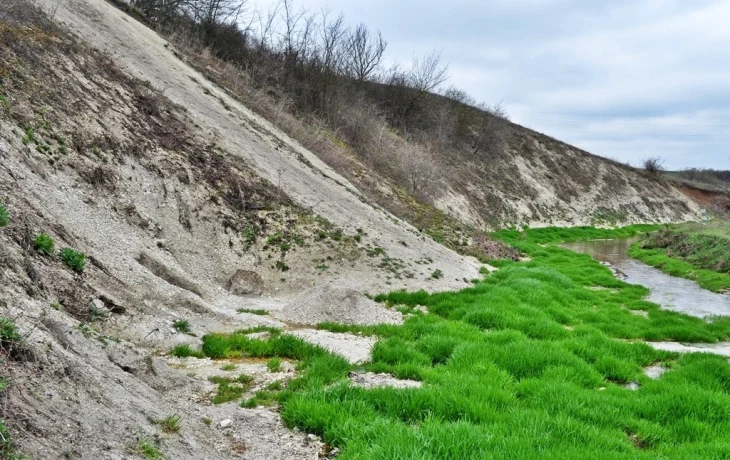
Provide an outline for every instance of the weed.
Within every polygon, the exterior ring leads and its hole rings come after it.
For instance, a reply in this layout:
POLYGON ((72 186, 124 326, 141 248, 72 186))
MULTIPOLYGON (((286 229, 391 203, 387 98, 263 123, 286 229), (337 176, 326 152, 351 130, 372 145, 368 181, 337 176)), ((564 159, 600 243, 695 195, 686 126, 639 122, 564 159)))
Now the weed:
POLYGON ((435 269, 430 276, 431 279, 439 279, 443 278, 443 272, 439 269, 435 269))
POLYGON ((174 414, 166 417, 162 419, 158 419, 152 420, 152 423, 158 425, 166 433, 170 434, 175 433, 179 433, 181 426, 181 416, 174 414))
POLYGON ((324 271, 328 270, 329 266, 325 264, 320 264, 315 267, 317 270, 324 271))
POLYGON ((90 322, 94 322, 102 320, 106 318, 108 314, 107 313, 107 312, 99 308, 98 308, 92 303, 89 308, 89 320, 90 322))
POLYGON ((174 320, 172 324, 174 329, 182 333, 189 334, 191 334, 191 327, 190 322, 186 319, 176 319, 178 320, 174 320))
POLYGON ((240 308, 236 310, 239 313, 246 313, 264 316, 268 315, 270 313, 266 310, 262 309, 252 309, 240 308))
POLYGON ((229 363, 221 367, 221 370, 226 371, 232 371, 236 369, 237 367, 235 364, 229 363))
POLYGON ((253 225, 248 225, 244 230, 242 234, 242 238, 245 246, 247 250, 256 242, 258 235, 258 228, 253 225))
POLYGON ((9 212, 7 208, 4 204, 2 200, 0 200, 0 227, 5 227, 8 225, 10 216, 9 217, 9 212))
POLYGON ((34 246, 37 252, 40 254, 48 256, 52 256, 55 250, 55 245, 54 241, 50 236, 45 233, 41 233, 37 235, 34 241, 34 246))
POLYGON ((206 425, 207 426, 211 426, 212 424, 212 419, 205 417, 201 419, 202 423, 206 425))
POLYGON ((64 248, 60 250, 59 256, 64 263, 75 272, 79 273, 83 273, 86 263, 86 255, 73 249, 69 248, 64 248))
POLYGON ((279 372, 281 369, 281 359, 277 357, 272 357, 274 358, 270 358, 267 362, 267 367, 270 372, 279 372))
POLYGON ((283 272, 285 272, 289 270, 289 266, 284 262, 280 260, 275 263, 275 268, 280 271, 283 272))
POLYGON ((151 442, 147 440, 140 440, 137 445, 136 448, 137 451, 148 460, 160 460, 165 458, 162 453, 156 445, 151 442))

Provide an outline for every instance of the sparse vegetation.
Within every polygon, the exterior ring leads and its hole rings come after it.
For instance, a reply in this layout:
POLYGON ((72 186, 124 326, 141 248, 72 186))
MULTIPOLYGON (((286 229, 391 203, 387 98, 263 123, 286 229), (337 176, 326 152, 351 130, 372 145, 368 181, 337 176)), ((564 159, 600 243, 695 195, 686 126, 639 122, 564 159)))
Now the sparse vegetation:
POLYGON ((172 324, 174 329, 182 333, 189 334, 192 332, 191 327, 189 320, 185 319, 176 319, 178 320, 174 320, 172 324))
POLYGON ((145 459, 150 460, 161 460, 165 458, 160 450, 157 445, 150 441, 145 439, 141 439, 138 443, 136 447, 137 452, 142 455, 145 459))
POLYGON ((232 371, 236 369, 237 367, 236 365, 232 363, 228 363, 221 367, 221 370, 226 371, 232 371))
POLYGON ((240 399, 244 393, 250 386, 253 380, 253 378, 245 374, 242 374, 234 379, 218 376, 213 376, 209 377, 209 381, 218 385, 216 392, 211 400, 213 404, 220 404, 240 399))
POLYGON ((69 248, 64 248, 60 250, 59 256, 64 263, 70 268, 74 271, 78 273, 83 273, 86 263, 86 255, 73 249, 69 248))
POLYGON ((157 425, 166 433, 171 434, 175 433, 179 433, 181 426, 181 418, 178 414, 174 414, 166 417, 162 419, 156 419, 152 420, 152 423, 157 425))
POLYGON ((10 219, 9 213, 7 208, 2 200, 0 200, 0 228, 5 227, 9 224, 9 217, 10 219))
POLYGON ((55 245, 54 241, 50 236, 45 233, 41 233, 37 235, 34 241, 34 246, 37 252, 42 255, 51 256, 54 254, 55 249, 55 245))
POLYGON ((433 271, 430 277, 432 279, 441 279, 443 276, 443 272, 439 269, 437 269, 433 271))
POLYGON ((659 178, 664 170, 664 161, 660 156, 656 156, 645 158, 642 162, 643 168, 646 173, 650 176, 655 178, 659 178))

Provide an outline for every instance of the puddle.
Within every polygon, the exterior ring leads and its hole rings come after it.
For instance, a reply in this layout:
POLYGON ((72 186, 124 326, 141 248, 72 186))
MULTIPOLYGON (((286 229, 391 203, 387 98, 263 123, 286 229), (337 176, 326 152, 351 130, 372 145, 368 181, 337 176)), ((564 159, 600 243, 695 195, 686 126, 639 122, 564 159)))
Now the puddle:
POLYGON ((629 258, 627 254, 629 246, 637 241, 638 237, 624 239, 587 241, 563 244, 562 247, 578 252, 585 253, 604 263, 608 263, 618 276, 629 283, 642 285, 650 289, 650 294, 646 300, 659 304, 665 309, 679 312, 698 317, 719 316, 725 316, 730 315, 730 296, 726 294, 718 294, 701 288, 696 282, 682 278, 673 277, 641 262, 629 258))

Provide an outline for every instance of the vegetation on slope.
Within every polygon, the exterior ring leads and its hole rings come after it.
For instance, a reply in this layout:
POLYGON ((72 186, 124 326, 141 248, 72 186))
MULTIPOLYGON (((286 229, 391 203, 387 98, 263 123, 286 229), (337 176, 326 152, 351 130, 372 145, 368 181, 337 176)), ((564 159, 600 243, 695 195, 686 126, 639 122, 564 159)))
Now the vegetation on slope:
POLYGON ((378 298, 412 313, 403 326, 324 326, 332 330, 349 330, 380 336, 366 369, 424 381, 421 389, 366 389, 350 386, 345 379, 352 367, 343 360, 286 334, 274 334, 267 340, 250 339, 241 334, 206 336, 202 352, 213 358, 234 356, 283 357, 299 360, 300 376, 278 395, 285 423, 322 435, 327 444, 342 449, 339 458, 427 459, 542 458, 721 458, 730 442, 730 366, 724 358, 706 354, 679 355, 650 348, 640 340, 666 340, 712 342, 730 337, 730 318, 716 318, 711 322, 664 310, 643 300, 648 290, 616 280, 607 268, 587 256, 544 243, 586 237, 613 237, 645 230, 640 227, 613 231, 583 228, 575 230, 529 230, 517 235, 507 232, 500 234, 533 259, 529 262, 501 261, 500 269, 470 289, 438 294, 395 292, 378 298), (672 369, 659 380, 648 379, 641 368, 659 363, 672 369), (623 386, 631 381, 640 384, 637 392, 623 386), (420 313, 419 305, 428 306, 429 314, 420 313), (647 312, 646 316, 631 314, 633 309, 647 312))
POLYGON ((665 227, 649 235, 643 240, 630 248, 629 255, 672 275, 697 281, 701 287, 716 292, 730 289, 730 224, 725 221, 717 221, 706 225, 695 224, 678 227, 665 227))

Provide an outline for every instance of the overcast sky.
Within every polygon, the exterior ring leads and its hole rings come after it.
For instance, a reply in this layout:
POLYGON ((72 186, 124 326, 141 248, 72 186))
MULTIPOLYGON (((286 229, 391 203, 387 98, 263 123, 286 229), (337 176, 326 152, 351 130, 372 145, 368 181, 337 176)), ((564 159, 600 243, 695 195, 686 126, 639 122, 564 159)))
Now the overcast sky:
MULTIPOLYGON (((490 103, 501 102, 514 121, 600 155, 638 164, 646 156, 662 155, 669 169, 697 166, 730 169, 730 40, 730 0, 451 0, 447 2, 404 0, 295 0, 297 5, 313 12, 325 7, 343 12, 349 25, 361 22, 381 31, 388 42, 387 59, 409 63, 413 55, 422 55, 436 49, 450 65, 450 83, 463 89, 477 99, 490 103)), ((275 0, 259 0, 261 5, 275 0)))

